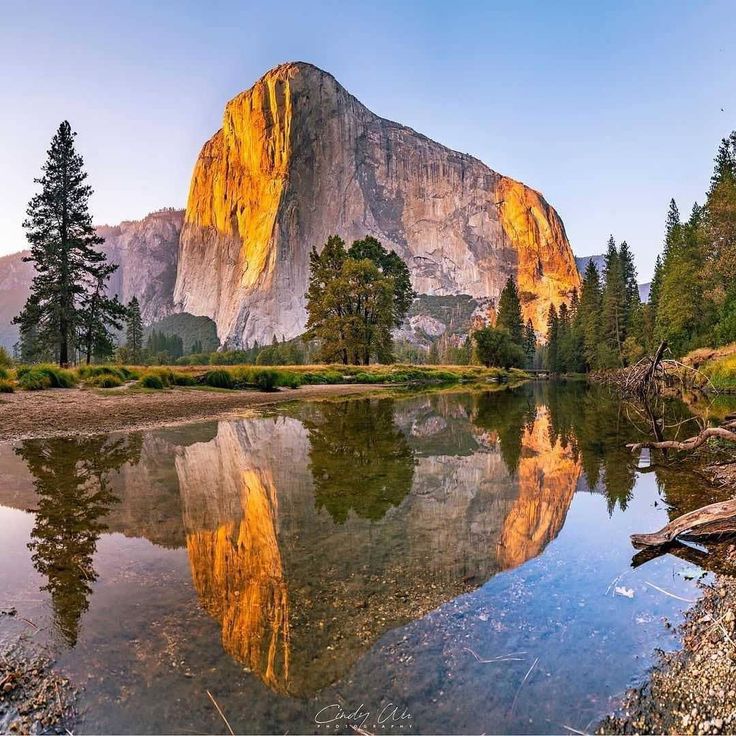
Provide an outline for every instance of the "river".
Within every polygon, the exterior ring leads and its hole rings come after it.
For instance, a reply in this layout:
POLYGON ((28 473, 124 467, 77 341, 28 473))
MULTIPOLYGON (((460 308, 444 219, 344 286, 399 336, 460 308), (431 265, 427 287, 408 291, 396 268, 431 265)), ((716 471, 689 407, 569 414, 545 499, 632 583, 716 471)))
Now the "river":
POLYGON ((49 647, 61 669, 80 687, 78 732, 155 733, 225 732, 212 698, 237 733, 381 733, 555 733, 590 729, 651 666, 655 650, 678 646, 673 627, 699 592, 700 567, 669 554, 633 566, 629 533, 658 529, 675 513, 720 497, 680 467, 641 467, 623 446, 640 435, 626 408, 605 391, 580 384, 534 383, 511 390, 484 392, 456 390, 299 404, 251 419, 204 422, 161 430, 94 437, 36 440, 0 445, 0 609, 16 608, 17 617, 0 616, 0 644, 8 645, 33 622, 33 642, 49 647))

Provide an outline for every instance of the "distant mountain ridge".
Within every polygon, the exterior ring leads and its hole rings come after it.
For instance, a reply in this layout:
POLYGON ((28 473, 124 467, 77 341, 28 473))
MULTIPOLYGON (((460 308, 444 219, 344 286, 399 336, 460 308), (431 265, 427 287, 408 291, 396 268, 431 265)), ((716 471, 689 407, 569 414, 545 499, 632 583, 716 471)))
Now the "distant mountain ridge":
MULTIPOLYGON (((599 273, 602 277, 604 272, 605 256, 601 254, 599 255, 584 256, 580 257, 576 256, 575 259, 576 265, 582 278, 589 262, 593 260, 599 273)), ((638 284, 639 296, 643 304, 649 301, 651 282, 647 282, 638 284)))
MULTIPOLYGON (((111 263, 117 263, 119 267, 110 280, 110 291, 126 303, 135 295, 139 300, 143 319, 146 324, 159 321, 174 312, 173 292, 176 276, 179 242, 184 216, 184 211, 167 208, 150 214, 138 221, 125 221, 115 226, 102 225, 96 228, 99 235, 106 238, 102 248, 111 263)), ((35 272, 33 264, 21 260, 30 253, 25 250, 0 258, 0 345, 10 348, 18 341, 18 328, 10 322, 24 306, 30 292, 30 285, 35 272)))

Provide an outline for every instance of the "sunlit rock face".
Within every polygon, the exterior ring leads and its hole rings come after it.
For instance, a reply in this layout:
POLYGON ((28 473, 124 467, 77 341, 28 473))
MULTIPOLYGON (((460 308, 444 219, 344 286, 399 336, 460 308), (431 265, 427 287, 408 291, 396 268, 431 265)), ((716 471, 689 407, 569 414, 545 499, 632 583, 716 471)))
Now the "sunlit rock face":
POLYGON ((181 243, 175 297, 179 309, 214 319, 221 340, 237 345, 268 341, 274 335, 292 337, 302 332, 306 321, 304 294, 307 286, 309 249, 320 248, 330 234, 337 233, 349 241, 371 233, 402 256, 410 267, 414 289, 422 293, 496 298, 509 275, 517 275, 524 300, 524 313, 542 331, 549 303, 560 304, 580 280, 561 219, 538 192, 495 172, 473 157, 453 151, 406 127, 376 116, 345 90, 332 76, 304 62, 280 65, 226 105, 222 128, 204 146, 194 168, 181 243))

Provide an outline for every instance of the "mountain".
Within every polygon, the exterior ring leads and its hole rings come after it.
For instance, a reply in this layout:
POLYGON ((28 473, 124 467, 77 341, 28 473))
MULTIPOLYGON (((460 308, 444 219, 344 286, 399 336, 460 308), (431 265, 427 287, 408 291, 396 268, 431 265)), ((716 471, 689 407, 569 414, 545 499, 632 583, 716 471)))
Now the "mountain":
POLYGON ((346 91, 331 75, 306 63, 288 63, 276 67, 226 105, 222 127, 204 146, 194 168, 183 227, 174 299, 179 309, 215 320, 220 340, 234 346, 268 342, 274 334, 291 338, 303 332, 306 321, 305 300, 311 247, 320 248, 330 234, 339 233, 347 242, 370 233, 397 252, 409 265, 414 287, 419 293, 496 299, 509 275, 517 276, 525 314, 542 330, 550 302, 560 304, 580 280, 561 219, 539 192, 494 171, 475 158, 449 149, 408 128, 377 116, 346 91))
MULTIPOLYGON (((180 234, 184 218, 184 211, 168 208, 150 214, 139 221, 126 221, 114 226, 99 226, 96 232, 106 239, 102 247, 111 262, 120 265, 110 280, 110 290, 126 303, 134 296, 138 297, 144 322, 151 323, 162 319, 174 311, 173 292, 176 274, 180 234)), ((13 317, 19 313, 28 297, 30 284, 35 272, 33 265, 22 260, 29 252, 23 251, 0 258, 0 344, 11 349, 19 337, 17 327, 11 324, 13 317)))
POLYGON ((602 255, 595 255, 579 257, 575 257, 576 266, 582 277, 590 261, 593 261, 600 275, 604 274, 603 273, 605 260, 605 256, 601 254, 602 255))

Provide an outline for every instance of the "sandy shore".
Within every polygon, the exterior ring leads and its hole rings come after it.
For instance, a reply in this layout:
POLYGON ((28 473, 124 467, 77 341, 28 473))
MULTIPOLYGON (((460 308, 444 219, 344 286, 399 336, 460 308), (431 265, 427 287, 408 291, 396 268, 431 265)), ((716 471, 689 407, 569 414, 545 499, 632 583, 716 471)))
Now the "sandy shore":
POLYGON ((208 391, 180 388, 156 392, 113 391, 106 393, 88 389, 57 389, 34 392, 21 391, 0 396, 0 441, 59 436, 71 434, 90 434, 157 427, 210 418, 242 414, 253 408, 296 400, 311 400, 359 394, 386 388, 379 385, 351 385, 305 385, 297 389, 284 389, 274 392, 240 391, 208 391))

